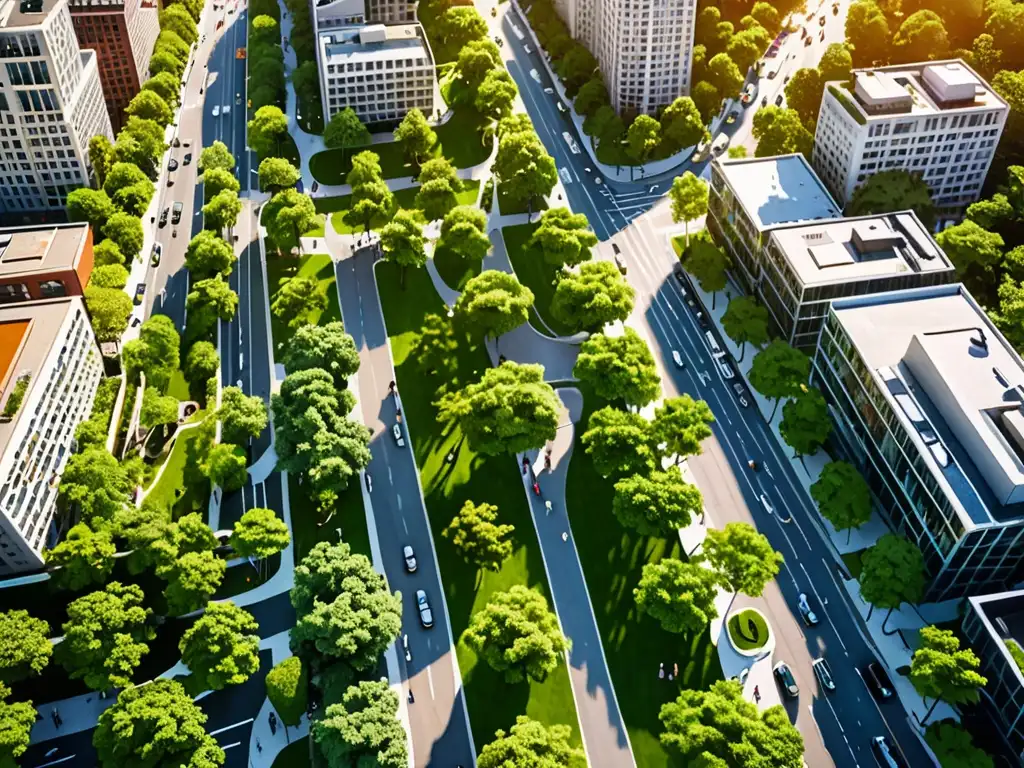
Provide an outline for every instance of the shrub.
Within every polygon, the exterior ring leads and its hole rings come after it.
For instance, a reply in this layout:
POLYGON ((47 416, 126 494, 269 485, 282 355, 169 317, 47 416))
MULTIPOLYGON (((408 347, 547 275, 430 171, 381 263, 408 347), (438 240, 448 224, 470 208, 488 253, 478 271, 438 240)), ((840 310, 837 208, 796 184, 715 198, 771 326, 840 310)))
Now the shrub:
POLYGON ((275 666, 267 674, 265 683, 268 697, 285 725, 298 726, 301 716, 307 710, 308 682, 306 669, 298 657, 292 655, 275 666))

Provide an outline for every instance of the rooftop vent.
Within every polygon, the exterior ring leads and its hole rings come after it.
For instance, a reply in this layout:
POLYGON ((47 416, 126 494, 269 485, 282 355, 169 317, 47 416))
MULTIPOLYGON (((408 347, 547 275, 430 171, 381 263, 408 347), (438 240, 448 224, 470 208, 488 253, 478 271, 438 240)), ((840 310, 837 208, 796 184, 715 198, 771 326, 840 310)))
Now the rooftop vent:
POLYGON ((980 335, 976 337, 974 336, 970 337, 970 342, 974 345, 979 347, 984 350, 988 350, 988 343, 984 331, 980 326, 975 329, 978 333, 980 335))
POLYGON ((30 13, 41 13, 43 9, 43 0, 22 0, 20 4, 20 12, 25 14, 30 13))

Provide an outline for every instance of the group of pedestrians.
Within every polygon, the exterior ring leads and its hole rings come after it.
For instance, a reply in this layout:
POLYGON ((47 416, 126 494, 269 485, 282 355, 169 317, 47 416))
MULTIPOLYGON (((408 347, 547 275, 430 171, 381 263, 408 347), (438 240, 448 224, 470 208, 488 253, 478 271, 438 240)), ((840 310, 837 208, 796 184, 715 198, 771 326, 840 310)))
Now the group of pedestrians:
POLYGON ((659 679, 665 679, 667 673, 667 679, 672 680, 678 677, 679 673, 678 668, 678 663, 673 663, 672 670, 667 672, 665 666, 665 662, 660 662, 658 675, 659 679))

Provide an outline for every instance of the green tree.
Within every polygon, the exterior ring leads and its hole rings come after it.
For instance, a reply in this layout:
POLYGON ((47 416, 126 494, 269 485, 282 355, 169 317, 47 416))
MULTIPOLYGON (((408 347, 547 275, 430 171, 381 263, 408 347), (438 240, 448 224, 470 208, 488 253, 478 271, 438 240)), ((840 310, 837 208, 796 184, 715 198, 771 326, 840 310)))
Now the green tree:
POLYGON ((956 268, 958 273, 972 290, 982 289, 981 293, 992 284, 994 267, 1001 261, 1004 239, 998 234, 984 229, 973 221, 967 219, 938 233, 936 241, 956 268))
POLYGON ((361 225, 365 227, 365 232, 369 232, 372 224, 379 221, 386 221, 391 214, 394 207, 394 202, 392 194, 383 180, 379 180, 353 186, 352 207, 345 217, 345 222, 351 226, 361 225))
POLYGON ((960 649, 960 639, 953 631, 932 626, 926 626, 919 631, 920 645, 912 657, 909 678, 916 691, 923 697, 935 699, 922 722, 926 722, 937 704, 942 701, 954 706, 977 703, 980 697, 979 692, 987 683, 987 679, 977 671, 980 665, 980 660, 971 648, 960 649))
POLYGON ((646 342, 632 328, 626 328, 621 335, 611 336, 600 333, 592 335, 581 346, 573 371, 574 376, 593 387, 596 394, 605 400, 622 400, 631 405, 644 406, 656 399, 661 394, 660 379, 653 356, 646 342))
POLYGON ((725 288, 728 283, 726 272, 730 266, 730 261, 725 252, 712 241, 705 229, 695 236, 684 251, 683 263, 687 271, 695 277, 703 290, 712 293, 712 310, 716 306, 717 293, 725 288))
POLYGON ((824 466, 819 477, 810 487, 810 494, 818 506, 819 512, 837 531, 848 530, 848 544, 853 529, 858 528, 870 520, 872 509, 872 500, 869 487, 860 472, 851 464, 841 461, 832 461, 824 466))
POLYGON ((511 114, 513 103, 519 92, 510 74, 503 67, 490 70, 478 88, 474 103, 475 108, 482 114, 494 120, 498 120, 511 114))
MULTIPOLYGON (((113 156, 114 148, 109 138, 102 134, 97 134, 90 139, 88 145, 88 157, 96 177, 97 184, 102 188, 109 168, 114 163, 113 156)), ((147 88, 148 84, 143 84, 143 88, 147 88)), ((90 189, 86 187, 81 189, 90 189)))
POLYGON ((336 389, 332 375, 320 368, 291 372, 282 382, 280 392, 272 396, 271 405, 279 466, 286 471, 304 473, 312 497, 321 509, 330 509, 351 480, 370 462, 369 431, 361 424, 346 418, 354 403, 351 393, 336 389))
POLYGON ((37 718, 37 713, 31 702, 19 702, 11 703, 6 701, 12 691, 5 683, 0 682, 0 740, 0 764, 6 768, 15 768, 19 763, 15 760, 25 752, 30 743, 30 732, 37 718))
POLYGON ((204 336, 214 328, 217 320, 230 321, 237 313, 238 297, 221 275, 192 283, 191 290, 186 297, 186 309, 188 313, 190 330, 198 336, 204 336))
POLYGON ((129 277, 129 273, 127 269, 120 264, 111 264, 96 266, 90 275, 89 284, 96 287, 122 289, 126 284, 129 277))
POLYGON ((905 537, 890 533, 884 535, 862 555, 862 569, 859 579, 861 595, 871 606, 868 618, 875 607, 887 609, 890 613, 906 602, 913 604, 920 602, 924 595, 926 574, 923 556, 918 546, 905 537))
POLYGON ((713 56, 707 63, 707 79, 723 97, 730 98, 738 95, 743 85, 744 77, 736 63, 731 59, 729 55, 723 52, 713 56))
POLYGON ((669 192, 673 222, 684 223, 687 248, 690 243, 688 229, 689 222, 707 214, 709 197, 708 185, 689 171, 685 171, 683 175, 675 178, 669 192))
POLYGON ((892 38, 886 16, 874 0, 857 0, 850 6, 847 16, 845 28, 845 37, 852 54, 854 64, 859 67, 871 66, 876 63, 883 63, 887 61, 892 38))
POLYGON ((928 186, 921 177, 906 170, 896 169, 873 174, 855 189, 846 210, 847 215, 853 216, 875 215, 913 209, 927 229, 932 230, 935 224, 935 208, 928 186))
POLYGON ((226 190, 231 192, 237 195, 240 189, 240 184, 233 173, 220 169, 211 169, 203 174, 202 179, 204 194, 204 200, 208 202, 222 192, 226 190))
POLYGON ((118 208, 123 208, 119 203, 119 193, 125 189, 140 184, 148 188, 148 197, 151 198, 154 190, 154 185, 140 168, 136 164, 125 162, 114 162, 107 172, 103 190, 115 204, 118 208))
POLYGON ((129 687, 118 695, 117 703, 103 712, 93 737, 101 768, 117 768, 125 765, 152 766, 187 766, 191 768, 216 768, 224 764, 225 754, 205 728, 207 716, 176 681, 159 678, 146 685, 129 687))
POLYGON ((300 722, 302 715, 306 713, 308 705, 308 676, 305 666, 298 656, 289 656, 277 664, 268 672, 265 682, 268 698, 285 726, 297 726, 300 722))
POLYGON ((739 361, 743 360, 746 344, 750 343, 757 347, 764 345, 769 340, 768 311, 750 297, 738 296, 730 301, 722 318, 722 326, 728 336, 741 347, 739 361))
POLYGON ((658 464, 656 449, 657 442, 650 423, 639 414, 607 406, 591 414, 581 439, 587 454, 591 456, 595 468, 603 477, 647 474, 653 471, 658 464))
POLYGON ((173 108, 162 97, 152 90, 140 90, 131 100, 125 109, 126 114, 136 116, 142 119, 150 119, 164 126, 168 125, 173 120, 173 108))
POLYGON ((666 455, 675 455, 677 464, 686 456, 702 454, 702 442, 712 435, 710 426, 715 420, 707 403, 702 400, 695 400, 687 394, 676 397, 664 400, 661 406, 656 409, 651 429, 658 443, 663 444, 666 455))
POLYGON ((268 422, 266 405, 260 396, 246 396, 239 387, 230 386, 222 389, 221 404, 217 411, 217 417, 221 420, 223 440, 241 445, 248 439, 257 437, 266 427, 268 422))
POLYGON ((801 153, 810 161, 813 145, 813 136, 803 124, 800 114, 796 110, 771 105, 758 109, 753 118, 752 136, 758 141, 754 157, 768 157, 796 153, 801 153))
POLYGON ((287 159, 275 157, 266 157, 259 163, 258 176, 260 189, 275 194, 287 188, 293 187, 297 184, 301 177, 299 170, 287 159))
POLYGON ((795 452, 795 459, 816 453, 827 439, 831 431, 831 422, 826 401, 819 390, 806 387, 782 407, 783 417, 779 425, 780 434, 784 440, 795 452))
POLYGON ((447 248, 465 260, 482 261, 490 248, 490 241, 486 232, 487 217, 485 212, 473 206, 456 206, 445 215, 441 228, 438 248, 447 248))
POLYGON ((70 222, 86 222, 97 232, 101 231, 109 218, 115 213, 114 205, 104 190, 96 190, 88 188, 77 188, 68 193, 66 207, 68 218, 70 222))
POLYGON ((711 121, 719 110, 722 100, 722 96, 714 85, 705 80, 699 80, 693 86, 690 94, 701 116, 702 120, 706 123, 711 121))
POLYGON ((79 591, 90 585, 104 583, 113 569, 116 549, 109 534, 104 531, 94 532, 84 523, 78 523, 68 531, 66 537, 53 548, 45 552, 45 559, 49 567, 57 568, 52 575, 53 584, 58 588, 79 591))
POLYGON ((151 57, 149 67, 150 74, 154 76, 163 73, 169 74, 180 82, 182 76, 184 72, 185 66, 183 62, 167 50, 156 50, 151 57))
POLYGON ((237 193, 228 189, 224 189, 211 198, 202 208, 205 228, 220 231, 226 228, 234 227, 241 212, 242 205, 237 193))
POLYGON ((458 53, 457 68, 461 78, 471 92, 475 92, 490 71, 503 66, 499 48, 492 40, 485 38, 469 41, 458 53))
POLYGON ((759 597, 767 583, 774 579, 783 563, 783 556, 772 548, 767 538, 750 524, 734 522, 726 525, 724 529, 708 529, 703 548, 703 556, 716 574, 720 584, 734 593, 742 592, 751 597, 759 597))
POLYGON ((227 492, 238 490, 243 487, 248 477, 246 451, 239 446, 228 443, 219 443, 210 449, 205 461, 201 464, 201 471, 214 484, 220 486, 227 492))
POLYGON ((25 610, 10 610, 5 612, 0 612, 0 685, 19 682, 42 672, 49 663, 54 647, 50 642, 50 628, 46 621, 32 616, 25 610))
POLYGON ((771 342, 754 356, 748 376, 750 384, 760 395, 776 400, 770 420, 774 419, 775 411, 781 398, 797 396, 810 376, 810 360, 805 353, 794 348, 784 341, 778 339, 771 342))
MULTIPOLYGON (((190 45, 178 34, 170 28, 161 31, 158 35, 153 48, 154 54, 161 53, 165 53, 169 54, 181 65, 186 64, 189 57, 190 49, 190 45)), ((161 75, 170 75, 170 72, 160 72, 161 75)), ((178 77, 179 87, 180 90, 180 77, 178 77)))
MULTIPOLYGON (((165 102, 173 107, 177 107, 179 100, 180 82, 175 80, 169 72, 163 72, 145 81, 141 86, 141 90, 151 91, 155 93, 165 102)), ((109 145, 111 152, 113 147, 109 145)))
POLYGON ((541 447, 555 437, 561 410, 561 403, 551 386, 543 380, 543 367, 539 365, 514 363, 509 361, 496 368, 487 368, 479 381, 443 396, 438 403, 438 420, 458 422, 472 450, 489 455, 520 452, 541 447))
POLYGON ((376 572, 366 556, 352 553, 346 543, 331 544, 322 542, 315 545, 295 569, 294 582, 290 596, 297 615, 297 622, 291 633, 291 647, 299 656, 309 653, 339 660, 352 669, 365 672, 376 668, 384 651, 397 637, 401 629, 402 598, 399 593, 390 593, 384 576, 376 572))
POLYGON ((221 585, 227 564, 210 551, 188 552, 180 556, 175 563, 164 575, 168 583, 163 593, 167 603, 168 614, 172 616, 180 616, 205 606, 221 585))
POLYGON ((458 50, 471 41, 486 37, 487 33, 487 24, 476 9, 471 6, 448 7, 441 16, 438 28, 444 41, 451 50, 458 50))
POLYGON ((164 142, 164 130, 156 121, 142 119, 135 116, 130 116, 118 135, 114 150, 114 158, 118 161, 133 163, 155 175, 155 165, 168 145, 164 142))
POLYGON ((159 26, 162 31, 171 31, 178 35, 186 44, 191 45, 199 39, 195 21, 182 4, 177 3, 166 7, 159 13, 159 26))
POLYGON ((127 259, 133 259, 140 253, 143 243, 143 232, 141 222, 138 217, 124 212, 114 212, 107 220, 102 229, 103 235, 114 242, 127 259))
POLYGON ((147 498, 139 508, 132 506, 126 508, 115 517, 116 536, 123 542, 122 551, 131 551, 126 559, 129 572, 135 576, 149 569, 160 570, 172 564, 177 555, 177 525, 170 520, 169 509, 155 509, 151 500, 147 498))
POLYGON ((190 513, 178 519, 174 535, 175 546, 179 554, 190 552, 195 552, 199 553, 213 551, 219 543, 213 532, 199 513, 190 513))
MULTIPOLYGON (((282 249, 288 252, 301 247, 300 238, 315 227, 321 220, 312 199, 293 188, 287 188, 277 193, 265 207, 263 221, 271 238, 278 249, 282 249)), ((387 198, 390 202, 390 192, 387 198)), ((354 192, 353 199, 357 196, 354 192)))
POLYGON ((254 508, 245 512, 235 525, 230 540, 230 544, 239 556, 263 559, 282 551, 289 545, 289 535, 287 525, 273 510, 264 508, 254 508))
POLYGON ((346 149, 354 147, 367 145, 371 143, 371 134, 351 107, 347 107, 334 113, 324 130, 324 140, 325 146, 331 149, 346 149))
POLYGON ((248 125, 247 139, 250 146, 261 158, 270 155, 280 156, 280 144, 282 139, 288 135, 288 126, 287 117, 278 106, 267 105, 257 109, 248 125))
POLYGON ((925 741, 939 759, 939 764, 945 768, 994 768, 994 762, 986 752, 974 745, 972 735, 956 722, 949 720, 933 723, 929 726, 925 734, 925 741))
POLYGON ((590 224, 585 214, 573 214, 567 207, 557 207, 542 212, 539 224, 528 242, 529 247, 539 250, 547 262, 556 266, 575 266, 591 259, 591 248, 597 244, 598 238, 590 228, 590 224))
POLYGON ((94 247, 94 263, 99 266, 110 265, 114 265, 123 266, 125 261, 124 257, 117 245, 112 240, 103 240, 94 247))
POLYGON ((395 141, 399 143, 409 160, 414 163, 419 164, 432 150, 437 141, 436 133, 431 129, 422 111, 417 108, 413 108, 407 113, 394 133, 395 141))
POLYGON ((660 119, 661 134, 662 140, 674 148, 679 149, 696 145, 707 136, 707 131, 700 113, 692 99, 687 96, 682 96, 675 99, 663 112, 660 119))
POLYGON ((744 695, 742 683, 732 680, 721 680, 713 683, 709 690, 682 690, 676 700, 662 705, 659 717, 665 729, 660 738, 663 745, 678 750, 684 765, 744 766, 762 763, 777 768, 803 768, 804 740, 780 704, 762 710, 744 695))
POLYGON ((798 114, 803 126, 809 130, 816 122, 820 108, 825 82, 817 68, 804 67, 796 71, 785 86, 785 98, 787 106, 798 114))
POLYGON ((410 349, 411 358, 419 371, 429 375, 453 376, 457 368, 456 354, 458 346, 453 326, 449 319, 430 312, 425 316, 418 333, 414 334, 410 349))
POLYGON ((211 342, 205 341, 198 341, 190 348, 185 362, 184 373, 190 384, 204 383, 216 374, 219 368, 220 358, 215 346, 211 342))
POLYGON ((101 590, 90 593, 71 602, 67 608, 68 619, 62 626, 64 640, 55 647, 55 658, 67 671, 72 679, 81 679, 91 690, 104 691, 114 687, 123 687, 132 683, 132 675, 149 649, 147 643, 156 636, 149 622, 150 610, 143 606, 144 597, 141 589, 135 585, 123 585, 118 582, 110 582, 101 590))
POLYGON ((341 390, 345 387, 350 376, 357 372, 360 364, 358 352, 351 336, 345 332, 343 324, 338 320, 322 325, 305 325, 297 329, 284 352, 283 360, 286 370, 291 372, 316 368, 322 369, 331 374, 336 388, 341 390))
POLYGON ((454 307, 456 318, 474 333, 495 339, 527 322, 534 299, 533 293, 521 284, 513 274, 495 270, 487 270, 467 281, 454 307))
POLYGON ((134 489, 133 480, 115 458, 101 446, 94 446, 71 455, 61 477, 59 492, 64 502, 77 505, 83 522, 112 521, 116 513, 124 507, 134 489))
POLYGON ((598 67, 598 63, 596 59, 586 47, 578 43, 574 43, 563 58, 556 66, 557 72, 561 75, 568 97, 573 98, 583 86, 587 82, 593 77, 598 67))
POLYGON ((720 55, 727 55, 741 75, 745 72, 755 63, 765 50, 765 46, 760 43, 760 33, 764 33, 762 28, 756 27, 736 33, 729 41, 725 53, 720 55))
POLYGON ((497 507, 488 503, 475 504, 468 499, 442 533, 444 537, 450 539, 453 545, 467 563, 495 572, 500 571, 503 562, 512 554, 514 525, 498 524, 497 507))
POLYGON ((230 602, 209 604, 203 615, 185 632, 178 646, 182 659, 197 682, 196 689, 201 690, 221 690, 229 685, 237 685, 243 683, 259 669, 259 625, 251 614, 230 602))
POLYGON ((633 592, 639 613, 650 615, 668 632, 694 634, 703 632, 718 615, 714 603, 718 590, 716 573, 695 563, 688 563, 672 558, 665 558, 656 563, 649 563, 643 566, 641 580, 633 592))
POLYGON ((409 267, 420 268, 426 264, 426 255, 422 227, 411 212, 404 210, 399 210, 388 224, 380 230, 380 242, 385 258, 401 266, 401 281, 404 288, 405 271, 409 267))
POLYGON ((326 293, 321 290, 319 280, 313 276, 296 276, 287 280, 277 291, 271 305, 271 311, 280 320, 286 323, 289 328, 294 330, 311 323, 326 310, 329 302, 326 293))
POLYGON ((216 140, 210 146, 203 148, 200 154, 198 162, 198 169, 200 173, 204 173, 210 170, 219 169, 231 172, 235 168, 236 162, 234 157, 223 142, 216 140))
POLYGON ((661 139, 660 135, 661 127, 659 122, 647 114, 639 114, 627 130, 627 152, 629 156, 640 163, 644 163, 659 144, 661 139))
POLYGON ((599 72, 579 88, 573 103, 574 109, 578 115, 589 116, 602 106, 609 104, 610 100, 607 88, 599 72))
POLYGON ((495 740, 484 746, 477 761, 478 768, 503 768, 528 765, 540 768, 582 768, 587 765, 585 755, 582 749, 571 744, 571 728, 567 725, 545 725, 520 714, 509 731, 499 730, 495 732, 495 740))
POLYGON ((851 77, 851 72, 853 65, 852 57, 849 46, 845 42, 841 43, 831 43, 822 55, 817 68, 822 84, 834 81, 849 81, 851 77))
POLYGON ((782 21, 780 12, 770 3, 763 0, 758 0, 751 9, 750 14, 768 33, 775 35, 781 28, 782 21))
POLYGON ((593 261, 580 264, 575 272, 565 273, 559 281, 552 300, 551 311, 556 319, 577 330, 596 330, 609 323, 627 320, 633 308, 635 292, 632 286, 626 281, 611 261, 593 261))
POLYGON ((485 607, 473 615, 464 636, 467 643, 496 671, 503 674, 505 682, 511 684, 527 681, 542 682, 557 667, 570 644, 561 632, 557 618, 549 609, 545 597, 537 590, 514 584, 509 590, 493 594, 485 607))
POLYGON ((547 153, 536 134, 533 130, 503 133, 499 132, 499 145, 493 168, 502 192, 508 197, 511 203, 529 203, 532 211, 532 202, 535 197, 544 197, 550 193, 558 179, 557 171, 553 158, 547 153))
POLYGON ((362 765, 378 768, 407 768, 409 761, 405 729, 397 716, 399 702, 397 695, 390 688, 386 677, 376 681, 363 680, 348 688, 340 702, 328 705, 322 717, 313 722, 312 735, 329 765, 362 765))
MULTIPOLYGON (((185 264, 194 277, 202 278, 218 274, 226 276, 230 274, 236 261, 236 257, 232 247, 220 236, 208 229, 203 229, 190 242, 187 248, 185 258, 185 264)), ((221 171, 210 170, 207 174, 217 172, 226 173, 221 171)))
POLYGON ((616 517, 623 526, 635 530, 643 536, 664 536, 688 524, 694 514, 702 514, 703 504, 701 493, 697 487, 685 482, 678 467, 672 466, 663 471, 654 471, 647 475, 632 475, 615 483, 612 508, 616 517))
POLYGON ((933 10, 920 10, 906 17, 893 38, 894 59, 905 62, 918 62, 946 58, 950 48, 947 32, 942 20, 933 10))

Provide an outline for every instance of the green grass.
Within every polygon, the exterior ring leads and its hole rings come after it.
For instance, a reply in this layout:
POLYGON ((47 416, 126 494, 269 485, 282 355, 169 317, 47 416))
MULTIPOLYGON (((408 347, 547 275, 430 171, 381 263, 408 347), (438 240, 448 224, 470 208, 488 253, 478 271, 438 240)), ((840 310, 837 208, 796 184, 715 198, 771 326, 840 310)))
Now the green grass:
POLYGON ((574 333, 573 329, 556 319, 550 311, 556 285, 556 279, 559 269, 546 261, 540 253, 529 249, 527 245, 530 238, 539 225, 535 223, 503 227, 502 233, 511 263, 519 280, 533 292, 535 299, 533 309, 544 323, 537 323, 531 313, 531 323, 539 332, 549 335, 548 328, 557 335, 570 335, 574 333))
POLYGON ((189 389, 189 384, 180 368, 172 374, 166 389, 165 394, 171 395, 180 401, 187 401, 192 399, 189 389))
POLYGON ((353 551, 372 557, 361 492, 357 482, 353 482, 340 496, 333 515, 322 525, 318 524, 324 519, 317 511, 315 506, 298 482, 295 473, 290 473, 288 477, 289 489, 289 504, 291 511, 295 563, 299 562, 320 541, 336 542, 338 538, 337 528, 341 527, 343 540, 349 544, 353 551))
POLYGON ((310 171, 315 179, 322 184, 338 185, 346 183, 346 177, 350 170, 352 156, 363 151, 371 151, 379 155, 383 178, 388 179, 417 175, 419 170, 408 161, 400 145, 396 141, 348 148, 324 150, 312 156, 309 162, 310 171))
MULTIPOLYGON (((499 214, 504 215, 526 214, 530 212, 530 208, 527 201, 521 202, 514 202, 509 199, 503 186, 499 184, 498 189, 498 194, 499 214)), ((532 202, 532 211, 535 212, 544 210, 548 208, 547 201, 541 197, 535 197, 532 202)))
POLYGON ((466 281, 480 274, 482 270, 482 260, 467 259, 448 248, 442 246, 435 249, 433 259, 439 274, 447 285, 453 289, 461 291, 466 281))
MULTIPOLYGON (((352 226, 346 223, 344 218, 351 204, 351 195, 332 197, 317 202, 322 204, 318 209, 330 214, 331 224, 339 234, 352 234, 364 232, 365 227, 361 225, 352 226)), ((371 223, 371 229, 379 229, 389 222, 399 209, 418 211, 414 204, 419 187, 410 187, 393 192, 393 206, 387 216, 374 219, 371 223)), ((479 180, 464 180, 461 192, 457 193, 458 205, 475 205, 479 192, 479 180)))
POLYGON ((675 698, 682 689, 705 689, 723 676, 709 630, 694 636, 672 634, 663 630, 655 620, 638 614, 632 594, 644 565, 669 557, 687 559, 676 536, 646 537, 621 527, 612 512, 613 482, 598 475, 579 441, 590 413, 607 404, 584 386, 585 410, 576 432, 576 440, 567 478, 567 508, 617 698, 637 765, 646 768, 683 767, 681 760, 658 741, 662 730, 658 715, 661 705, 675 698), (660 661, 669 667, 678 662, 681 674, 673 681, 659 679, 656 673, 660 661))
POLYGON ((287 133, 280 143, 278 150, 265 155, 259 155, 258 158, 260 162, 267 157, 280 157, 285 159, 297 168, 301 168, 301 160, 298 149, 293 137, 287 133))
POLYGON ((209 490, 208 483, 186 483, 186 477, 189 467, 189 450, 201 430, 197 427, 181 432, 166 460, 162 475, 145 497, 155 502, 172 507, 174 519, 194 511, 201 512, 206 517, 209 490))
POLYGON ((854 579, 858 579, 862 570, 862 558, 864 549, 840 555, 854 579))
POLYGON ((728 624, 728 629, 731 640, 735 647, 744 651, 753 651, 764 647, 768 639, 769 629, 763 617, 755 611, 746 609, 730 617, 728 624))
MULTIPOLYGON (((315 324, 323 324, 341 319, 337 290, 335 289, 336 277, 332 261, 328 254, 305 254, 297 258, 268 254, 267 263, 267 273, 270 301, 274 301, 278 293, 285 284, 294 277, 315 277, 319 282, 321 293, 325 293, 329 302, 325 311, 310 313, 309 320, 315 324)), ((288 328, 286 323, 271 312, 271 330, 276 352, 280 354, 292 337, 294 331, 288 328)))
MULTIPOLYGON (((542 683, 507 684, 500 675, 483 663, 461 638, 473 614, 482 609, 493 594, 519 584, 538 588, 551 602, 542 559, 525 499, 518 469, 510 456, 486 457, 475 453, 464 444, 460 429, 438 423, 433 402, 441 380, 422 375, 411 358, 413 341, 427 313, 443 314, 444 307, 424 269, 407 271, 404 291, 399 285, 399 267, 384 262, 377 267, 378 283, 404 408, 414 438, 413 443, 442 575, 468 707, 478 749, 492 740, 495 729, 511 727, 517 715, 525 714, 547 724, 564 723, 572 727, 574 743, 579 744, 578 722, 566 667, 563 663, 542 683), (498 505, 501 521, 515 526, 516 549, 498 573, 482 572, 464 562, 441 532, 467 499, 498 505), (452 449, 457 453, 455 463, 448 465, 444 458, 452 449)), ((479 378, 490 363, 483 349, 460 338, 455 376, 444 377, 448 387, 459 386, 479 378)))

